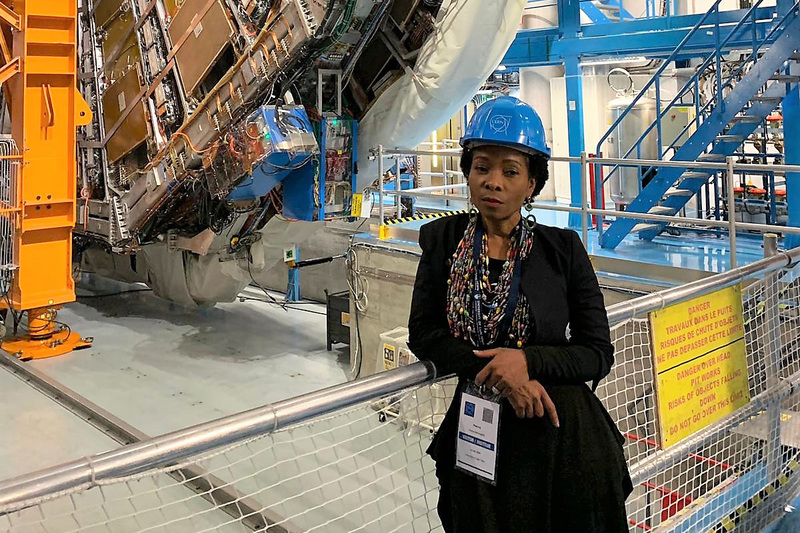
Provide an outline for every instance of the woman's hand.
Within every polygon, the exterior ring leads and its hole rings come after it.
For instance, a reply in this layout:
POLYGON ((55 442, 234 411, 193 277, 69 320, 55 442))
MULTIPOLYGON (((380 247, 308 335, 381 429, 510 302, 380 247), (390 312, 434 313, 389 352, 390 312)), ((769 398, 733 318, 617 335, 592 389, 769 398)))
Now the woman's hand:
POLYGON ((559 427, 559 422, 557 412, 555 406, 543 386, 536 380, 530 380, 514 391, 507 397, 515 411, 516 415, 520 418, 524 418, 543 417, 546 412, 551 422, 555 427, 559 427))
POLYGON ((475 381, 478 386, 483 385, 490 389, 494 387, 500 392, 503 397, 508 397, 512 392, 520 387, 529 380, 527 364, 527 360, 523 351, 519 349, 500 348, 473 352, 479 357, 492 359, 477 375, 475 381))

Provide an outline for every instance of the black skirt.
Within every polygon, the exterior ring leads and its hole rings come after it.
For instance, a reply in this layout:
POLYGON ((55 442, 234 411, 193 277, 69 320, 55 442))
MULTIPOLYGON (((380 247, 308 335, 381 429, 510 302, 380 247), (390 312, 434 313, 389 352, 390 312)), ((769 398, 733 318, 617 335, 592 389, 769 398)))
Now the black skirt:
POLYGON ((508 401, 503 401, 498 443, 497 485, 493 486, 454 468, 456 435, 461 391, 464 385, 460 383, 453 403, 429 450, 436 462, 440 488, 438 511, 446 532, 555 532, 617 533, 629 531, 624 503, 632 488, 622 448, 623 438, 599 400, 586 385, 544 385, 558 412, 560 427, 556 429, 547 418, 519 419, 508 401))

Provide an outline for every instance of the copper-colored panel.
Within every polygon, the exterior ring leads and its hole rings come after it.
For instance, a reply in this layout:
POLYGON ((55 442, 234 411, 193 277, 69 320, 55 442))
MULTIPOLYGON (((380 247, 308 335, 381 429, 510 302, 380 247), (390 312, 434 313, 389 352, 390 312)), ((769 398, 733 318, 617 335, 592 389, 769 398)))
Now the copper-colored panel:
POLYGON ((207 0, 186 0, 179 10, 168 29, 173 46, 180 44, 181 39, 185 38, 181 46, 175 53, 176 60, 184 88, 187 94, 191 94, 203 80, 217 59, 230 42, 233 35, 233 28, 226 11, 218 0, 212 6, 199 21, 192 25, 193 19, 207 5, 207 0))
POLYGON ((175 14, 178 9, 178 0, 164 0, 164 4, 166 11, 170 16, 174 16, 175 14))
POLYGON ((117 79, 127 70, 130 65, 138 64, 140 57, 140 52, 137 41, 133 21, 128 19, 116 18, 109 24, 106 30, 106 36, 103 42, 103 62, 109 67, 106 71, 113 79, 117 79))
POLYGON ((112 135, 107 144, 107 151, 109 159, 114 162, 145 141, 148 135, 148 130, 144 103, 142 99, 135 99, 141 92, 138 75, 135 69, 132 69, 106 91, 103 97, 104 122, 107 134, 111 130, 123 114, 132 106, 134 107, 122 124, 112 135))
POLYGON ((113 17, 123 17, 132 20, 133 18, 129 4, 126 12, 120 12, 121 7, 124 3, 128 4, 129 0, 101 0, 95 3, 96 7, 94 16, 96 26, 99 28, 105 26, 113 17))

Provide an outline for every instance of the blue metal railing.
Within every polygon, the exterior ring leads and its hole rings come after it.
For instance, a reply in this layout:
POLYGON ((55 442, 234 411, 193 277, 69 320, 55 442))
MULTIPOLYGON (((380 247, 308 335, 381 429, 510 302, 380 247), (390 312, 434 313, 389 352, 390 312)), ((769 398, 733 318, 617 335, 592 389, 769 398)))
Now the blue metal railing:
MULTIPOLYGON (((796 2, 793 8, 787 11, 763 38, 758 37, 759 8, 764 0, 757 1, 730 30, 725 39, 721 40, 721 25, 719 20, 721 0, 717 0, 706 13, 684 37, 676 48, 610 127, 597 144, 597 154, 601 153, 603 144, 651 88, 655 88, 657 112, 656 120, 651 123, 621 158, 628 158, 635 151, 639 159, 644 141, 656 128, 658 152, 658 159, 661 160, 692 127, 699 127, 700 123, 716 108, 716 104, 724 105, 723 91, 731 86, 747 65, 757 63, 759 50, 766 44, 772 42, 800 1, 796 2), (692 40, 692 38, 702 30, 714 32, 715 52, 707 57, 689 80, 678 92, 666 107, 661 108, 661 75, 671 63, 683 53, 692 40), (685 96, 694 93, 695 116, 664 149, 661 121, 677 104, 682 103, 685 96), (733 73, 723 80, 722 69, 722 55, 725 48, 741 31, 748 23, 752 34, 752 50, 750 54, 733 73), (715 68, 715 90, 713 95, 704 105, 700 106, 700 81, 713 61, 715 68), (713 22, 708 21, 713 16, 713 22)), ((605 178, 596 182, 596 195, 601 195, 603 186, 621 168, 615 165, 605 178)))

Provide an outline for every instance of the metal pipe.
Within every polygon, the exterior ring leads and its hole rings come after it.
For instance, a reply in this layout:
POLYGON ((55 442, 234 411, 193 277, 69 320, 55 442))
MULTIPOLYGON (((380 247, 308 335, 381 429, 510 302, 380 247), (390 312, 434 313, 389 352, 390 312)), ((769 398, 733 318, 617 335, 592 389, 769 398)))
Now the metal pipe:
POLYGON ((415 192, 403 191, 403 196, 413 197, 418 198, 426 198, 447 200, 460 201, 468 201, 468 198, 466 196, 454 195, 436 194, 420 192, 415 192))
POLYGON ((454 184, 435 186, 419 187, 403 191, 404 195, 410 192, 425 192, 443 190, 451 189, 464 188, 468 186, 466 183, 454 183, 454 184))
MULTIPOLYGON (((587 208, 586 210, 589 215, 604 215, 648 221, 663 222, 673 222, 677 221, 701 226, 725 228, 729 226, 728 221, 702 219, 685 217, 677 218, 674 216, 599 209, 587 208)), ((752 223, 737 222, 736 227, 740 229, 763 232, 777 232, 789 234, 800 234, 800 228, 752 223)), ((557 211, 558 212, 581 213, 582 208, 563 205, 543 204, 536 204, 536 209, 557 211)))
MULTIPOLYGON (((260 531, 269 526, 278 533, 300 532, 300 528, 289 522, 286 518, 271 511, 220 478, 196 465, 189 465, 167 473, 171 477, 184 485, 236 520, 253 530, 260 531)), ((54 401, 123 445, 144 441, 150 437, 37 369, 22 362, 16 357, 0 352, 0 364, 19 378, 43 393, 54 401)))
POLYGON ((461 149, 447 149, 434 151, 432 150, 403 150, 396 149, 392 150, 385 150, 385 155, 389 156, 393 156, 397 155, 401 156, 420 155, 426 155, 437 156, 448 155, 457 156, 461 154, 461 149))
POLYGON ((583 151, 580 156, 581 162, 581 196, 580 194, 581 202, 581 230, 584 247, 588 249, 588 208, 586 196, 587 182, 587 155, 585 151, 583 151))
POLYGON ((395 156, 395 196, 395 204, 396 218, 398 219, 402 217, 401 194, 401 190, 402 186, 400 172, 400 161, 399 156, 395 156))
MULTIPOLYGON (((91 460, 82 459, 0 483, 0 508, 80 486, 94 481, 130 475, 161 467, 251 437, 270 433, 282 427, 300 422, 430 381, 437 376, 431 363, 417 363, 391 371, 380 373, 358 381, 339 385, 168 434, 151 440, 94 456, 91 460)), ((647 312, 733 284, 759 273, 765 273, 790 266, 800 258, 800 247, 724 273, 679 287, 614 305, 608 308, 609 323, 614 324, 647 312)), ((636 466, 636 476, 646 480, 652 476, 648 469, 660 470, 667 460, 679 461, 686 448, 701 446, 716 437, 722 425, 749 416, 776 395, 793 386, 786 380, 766 396, 759 396, 744 410, 733 414, 714 426, 706 429, 656 458, 643 461, 636 466)))
POLYGON ((612 305, 607 308, 609 323, 613 325, 654 310, 661 309, 669 305, 733 285, 758 274, 765 273, 792 266, 800 260, 800 248, 796 248, 720 274, 700 280, 631 300, 612 305))
POLYGON ((98 481, 131 475, 172 464, 180 460, 259 435, 269 434, 281 428, 360 403, 389 395, 403 389, 420 385, 434 379, 436 373, 432 363, 420 362, 355 381, 338 385, 255 409, 167 434, 153 439, 96 455, 89 460, 85 458, 15 478, 0 484, 0 509, 98 481))
MULTIPOLYGON (((615 165, 636 167, 641 166, 651 166, 669 168, 706 169, 711 170, 727 170, 727 163, 660 160, 609 158, 592 158, 592 162, 605 166, 615 165)), ((800 165, 775 165, 735 163, 733 169, 744 172, 774 172, 780 175, 791 173, 800 172, 800 165)), ((457 156, 461 153, 460 149, 434 151, 426 150, 385 150, 383 154, 387 156, 400 155, 435 155, 440 156, 444 155, 457 156)), ((551 156, 550 161, 557 162, 581 163, 580 157, 560 156, 551 156)), ((456 173, 458 171, 450 171, 456 173)))
MULTIPOLYGON (((764 335, 766 341, 763 352, 767 359, 764 371, 767 391, 779 385, 780 379, 779 373, 781 348, 779 298, 778 289, 780 274, 774 270, 764 275, 765 306, 764 310, 765 316, 764 324, 760 327, 765 328, 764 335)), ((781 457, 781 407, 780 402, 772 402, 767 410, 768 431, 765 439, 767 444, 766 456, 768 479, 777 479, 780 473, 781 457)), ((771 257, 778 254, 777 235, 773 234, 765 234, 763 240, 765 257, 771 257)))
MULTIPOLYGON (((449 174, 449 163, 450 157, 442 157, 443 175, 444 173, 443 180, 445 186, 450 185, 449 174)), ((445 204, 448 208, 451 205, 449 199, 445 200, 445 204)))
POLYGON ((379 223, 382 227, 385 223, 384 202, 384 166, 383 162, 384 150, 382 145, 378 145, 377 150, 377 156, 378 160, 377 162, 378 172, 379 206, 379 223))
POLYGON ((737 266, 736 245, 736 223, 734 189, 734 157, 728 156, 726 161, 727 165, 727 200, 728 214, 730 251, 730 266, 733 270, 737 266))
MULTIPOLYGON (((712 228, 730 228, 730 222, 722 220, 713 220, 665 215, 661 215, 601 209, 586 208, 586 214, 591 215, 599 215, 612 216, 620 218, 628 218, 647 221, 673 223, 677 221, 683 223, 712 228)), ((779 232, 785 234, 800 234, 800 228, 792 227, 753 223, 735 222, 736 229, 763 232, 779 232)), ((583 213, 584 208, 555 204, 536 204, 536 209, 573 213, 583 213)), ((403 191, 403 194, 425 198, 460 200, 468 200, 469 197, 425 194, 403 191)))

